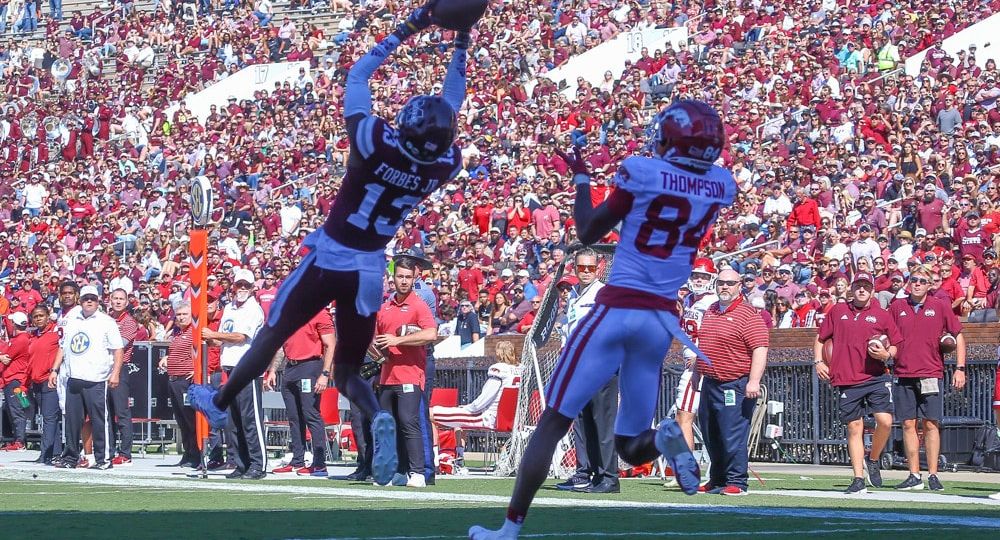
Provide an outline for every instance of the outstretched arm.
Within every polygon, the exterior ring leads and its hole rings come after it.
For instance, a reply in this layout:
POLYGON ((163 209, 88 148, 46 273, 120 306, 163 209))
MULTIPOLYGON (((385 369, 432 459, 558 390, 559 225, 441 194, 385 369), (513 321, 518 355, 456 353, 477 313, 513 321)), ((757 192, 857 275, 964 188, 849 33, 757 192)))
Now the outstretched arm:
POLYGON ((353 134, 352 124, 354 125, 364 117, 371 115, 372 103, 372 97, 368 82, 376 70, 401 43, 414 34, 427 27, 431 24, 430 17, 431 10, 436 0, 431 1, 414 11, 406 21, 398 26, 393 32, 382 40, 370 51, 357 61, 348 73, 344 99, 344 117, 348 120, 349 134, 353 134))
POLYGON ((460 110, 465 100, 467 83, 466 73, 467 69, 467 51, 471 42, 471 37, 468 31, 459 31, 454 41, 455 49, 443 85, 443 97, 452 107, 456 113, 460 110))
POLYGON ((592 205, 590 182, 590 174, 584 161, 580 155, 579 148, 574 148, 573 156, 568 155, 557 149, 556 151, 569 166, 573 174, 573 180, 576 185, 576 196, 574 206, 574 218, 576 222, 578 237, 582 243, 587 245, 595 243, 605 236, 627 215, 631 208, 633 199, 632 194, 623 189, 616 189, 607 200, 596 207, 592 205))

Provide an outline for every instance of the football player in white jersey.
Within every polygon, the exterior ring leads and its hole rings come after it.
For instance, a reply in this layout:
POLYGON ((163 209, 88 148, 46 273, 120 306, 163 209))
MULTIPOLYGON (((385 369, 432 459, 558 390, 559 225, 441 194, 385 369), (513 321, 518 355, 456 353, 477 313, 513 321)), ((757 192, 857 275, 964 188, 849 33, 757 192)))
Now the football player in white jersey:
MULTIPOLYGON (((697 344, 698 340, 698 333, 703 315, 710 305, 718 301, 718 297, 714 292, 714 284, 717 273, 714 263, 709 258, 700 258, 695 261, 688 284, 691 293, 684 299, 684 308, 681 319, 683 328, 689 338, 697 344)), ((700 398, 701 380, 694 368, 697 353, 685 347, 683 354, 687 366, 679 381, 675 403, 676 411, 675 418, 679 425, 689 446, 693 449, 694 445, 693 425, 700 398)))
POLYGON ((562 154, 573 172, 576 191, 574 214, 581 243, 591 244, 603 238, 618 222, 622 225, 609 280, 596 297, 594 308, 579 322, 563 350, 545 392, 545 408, 523 456, 505 522, 498 531, 474 526, 468 532, 472 540, 517 538, 531 501, 547 476, 556 446, 586 403, 618 371, 621 400, 615 427, 617 453, 627 462, 636 465, 650 462, 663 454, 671 466, 682 489, 689 494, 697 493, 700 477, 697 464, 676 421, 665 418, 655 429, 650 429, 656 410, 663 361, 674 337, 705 359, 680 327, 677 292, 688 280, 700 241, 716 219, 721 208, 731 205, 738 189, 731 172, 715 165, 725 142, 724 126, 717 112, 702 101, 682 100, 672 103, 657 115, 650 147, 653 157, 629 157, 620 164, 611 195, 595 209, 591 202, 589 173, 577 147, 572 157, 562 154))

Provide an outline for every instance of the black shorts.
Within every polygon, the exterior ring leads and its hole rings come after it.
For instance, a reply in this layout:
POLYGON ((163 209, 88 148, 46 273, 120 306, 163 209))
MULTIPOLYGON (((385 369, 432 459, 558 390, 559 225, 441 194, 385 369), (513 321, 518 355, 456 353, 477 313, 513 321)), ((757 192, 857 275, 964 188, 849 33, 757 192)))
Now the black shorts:
POLYGON ((921 394, 920 378, 898 378, 893 386, 893 398, 895 405, 895 413, 896 421, 901 421, 920 418, 940 421, 943 416, 943 401, 942 397, 943 385, 943 379, 938 379, 938 392, 931 394, 921 394))
POLYGON ((839 395, 838 408, 842 422, 848 422, 862 418, 868 413, 893 413, 892 381, 888 375, 882 375, 856 385, 838 387, 839 395))

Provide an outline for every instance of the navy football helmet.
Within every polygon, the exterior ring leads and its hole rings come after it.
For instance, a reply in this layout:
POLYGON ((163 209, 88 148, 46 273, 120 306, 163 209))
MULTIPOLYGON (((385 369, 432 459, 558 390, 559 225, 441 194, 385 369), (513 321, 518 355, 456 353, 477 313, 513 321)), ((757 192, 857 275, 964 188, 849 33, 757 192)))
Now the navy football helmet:
POLYGON ((686 168, 702 171, 708 170, 719 157, 726 141, 724 125, 716 110, 704 102, 693 100, 679 100, 670 104, 655 117, 651 131, 649 148, 655 155, 657 145, 666 144, 666 150, 660 157, 664 160, 686 168))
POLYGON ((419 95, 411 98, 398 113, 396 120, 396 127, 400 150, 413 161, 423 164, 432 164, 447 151, 453 143, 457 132, 457 119, 456 112, 442 97, 429 95, 419 95))

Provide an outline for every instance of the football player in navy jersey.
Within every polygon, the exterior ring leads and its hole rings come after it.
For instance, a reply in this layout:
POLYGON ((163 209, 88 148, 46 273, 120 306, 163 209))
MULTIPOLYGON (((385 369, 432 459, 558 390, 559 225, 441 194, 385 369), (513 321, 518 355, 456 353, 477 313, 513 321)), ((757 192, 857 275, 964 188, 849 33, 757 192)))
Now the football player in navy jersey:
POLYGON ((276 351, 293 333, 327 305, 336 301, 336 327, 339 340, 334 359, 334 380, 337 388, 371 418, 374 443, 373 476, 378 484, 388 484, 397 468, 395 424, 391 414, 381 409, 371 387, 358 373, 374 334, 377 312, 383 299, 384 249, 411 210, 430 194, 456 176, 463 166, 459 149, 454 143, 457 127, 457 112, 465 100, 467 51, 471 40, 469 32, 458 32, 441 95, 419 95, 409 99, 396 117, 395 124, 372 114, 372 97, 368 82, 376 70, 405 39, 430 26, 434 0, 412 12, 409 18, 354 64, 348 75, 344 100, 345 118, 350 145, 346 176, 324 226, 307 237, 304 244, 311 251, 283 283, 271 307, 266 324, 220 391, 202 385, 189 390, 193 406, 205 414, 213 426, 225 425, 227 406, 240 390, 265 371, 276 351))

